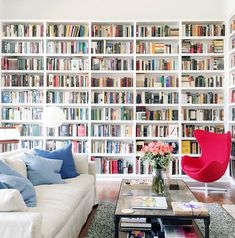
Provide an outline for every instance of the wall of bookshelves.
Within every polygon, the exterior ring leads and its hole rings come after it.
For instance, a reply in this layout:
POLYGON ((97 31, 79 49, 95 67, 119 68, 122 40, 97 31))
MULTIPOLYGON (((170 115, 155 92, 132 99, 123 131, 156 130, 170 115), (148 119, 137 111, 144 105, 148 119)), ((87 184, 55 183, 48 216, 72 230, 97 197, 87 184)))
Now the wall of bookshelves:
POLYGON ((224 132, 224 111, 225 107, 224 96, 226 84, 224 78, 224 56, 225 26, 223 21, 149 21, 91 22, 67 21, 63 22, 55 21, 3 21, 1 25, 2 36, 1 41, 1 124, 10 126, 21 125, 21 146, 31 148, 39 145, 50 150, 62 146, 71 140, 74 151, 95 160, 97 164, 97 172, 106 176, 119 174, 132 175, 151 174, 151 166, 144 164, 140 161, 140 148, 145 144, 160 140, 173 144, 175 160, 169 168, 171 176, 178 176, 183 175, 180 166, 181 155, 187 154, 200 155, 199 147, 193 135, 193 131, 198 128, 218 132, 224 132), (60 127, 56 129, 45 128, 41 119, 41 115, 44 108, 50 105, 55 105, 62 108, 66 116, 66 122, 60 127))
POLYGON ((229 128, 232 134, 232 147, 230 165, 230 175, 234 180, 235 176, 235 14, 233 14, 229 20, 229 34, 228 41, 229 49, 228 62, 229 68, 228 72, 229 82, 229 128))

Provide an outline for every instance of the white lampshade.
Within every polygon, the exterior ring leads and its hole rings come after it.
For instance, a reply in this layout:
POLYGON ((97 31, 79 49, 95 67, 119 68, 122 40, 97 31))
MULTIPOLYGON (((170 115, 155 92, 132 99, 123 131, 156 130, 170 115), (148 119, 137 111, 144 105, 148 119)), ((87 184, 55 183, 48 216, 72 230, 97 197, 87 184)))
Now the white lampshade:
POLYGON ((61 126, 63 122, 64 122, 66 118, 65 119, 65 114, 63 112, 61 108, 53 106, 49 106, 51 107, 48 107, 44 110, 42 115, 42 119, 45 125, 49 128, 55 128, 61 126))
POLYGON ((20 134, 19 130, 15 127, 0 127, 0 144, 3 143, 18 143, 20 138, 20 134))

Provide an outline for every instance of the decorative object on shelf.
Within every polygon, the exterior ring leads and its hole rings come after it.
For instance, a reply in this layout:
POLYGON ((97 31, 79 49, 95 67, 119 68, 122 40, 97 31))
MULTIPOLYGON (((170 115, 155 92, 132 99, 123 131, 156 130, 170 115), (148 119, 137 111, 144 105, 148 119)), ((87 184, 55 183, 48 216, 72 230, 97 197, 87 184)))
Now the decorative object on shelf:
POLYGON ((173 158, 172 153, 173 149, 172 146, 166 143, 160 142, 152 142, 142 147, 141 152, 144 154, 142 158, 141 157, 142 161, 146 161, 150 163, 152 166, 152 176, 153 174, 152 183, 152 189, 153 193, 159 194, 164 194, 165 187, 163 174, 163 170, 167 168, 170 162, 174 160, 174 156, 173 158))
POLYGON ((66 118, 65 119, 65 114, 63 112, 61 108, 53 106, 49 106, 51 107, 48 107, 44 110, 42 115, 42 119, 45 125, 49 128, 56 128, 62 125, 66 118))

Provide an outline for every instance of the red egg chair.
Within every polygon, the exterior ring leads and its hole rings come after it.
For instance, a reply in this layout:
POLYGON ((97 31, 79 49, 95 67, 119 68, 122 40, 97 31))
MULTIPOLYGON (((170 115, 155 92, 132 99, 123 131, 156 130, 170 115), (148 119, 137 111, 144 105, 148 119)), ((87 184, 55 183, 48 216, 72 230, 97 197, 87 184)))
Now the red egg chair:
POLYGON ((213 182, 219 179, 224 175, 229 163, 231 148, 231 133, 229 132, 225 133, 225 134, 209 132, 202 130, 195 130, 194 135, 198 142, 200 146, 201 150, 201 156, 199 157, 183 156, 181 161, 181 165, 182 169, 188 176, 197 181, 205 183, 205 187, 193 187, 193 189, 200 190, 204 190, 208 195, 208 191, 212 190, 217 191, 226 191, 226 189, 212 187, 208 187, 207 183, 213 182))

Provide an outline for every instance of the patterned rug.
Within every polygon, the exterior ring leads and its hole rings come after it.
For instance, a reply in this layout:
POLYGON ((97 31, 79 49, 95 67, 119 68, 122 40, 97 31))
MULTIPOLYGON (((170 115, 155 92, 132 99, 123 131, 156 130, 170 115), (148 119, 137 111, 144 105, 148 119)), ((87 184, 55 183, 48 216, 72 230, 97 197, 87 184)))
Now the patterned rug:
MULTIPOLYGON (((99 204, 96 214, 94 218, 90 227, 89 228, 87 238, 114 238, 114 218, 113 213, 114 215, 115 204, 111 202, 106 201, 99 204)), ((210 238, 235 238, 235 221, 220 205, 213 203, 209 204, 205 204, 208 209, 211 217, 210 230, 210 238)), ((204 225, 203 220, 198 220, 197 223, 199 228, 204 235, 204 225)))

